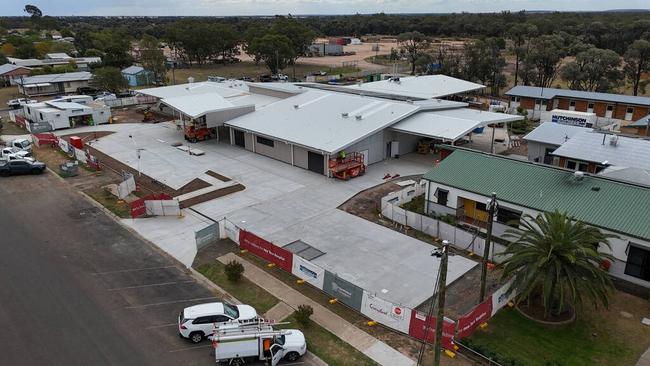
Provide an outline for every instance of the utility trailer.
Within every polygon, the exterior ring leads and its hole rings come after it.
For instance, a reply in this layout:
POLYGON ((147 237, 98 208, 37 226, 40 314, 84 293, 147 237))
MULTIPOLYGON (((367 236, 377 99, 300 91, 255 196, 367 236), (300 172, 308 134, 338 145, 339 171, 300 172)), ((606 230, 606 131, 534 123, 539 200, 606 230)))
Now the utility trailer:
POLYGON ((280 360, 295 361, 306 353, 306 342, 302 332, 294 329, 275 329, 274 326, 284 324, 266 320, 260 319, 256 321, 247 323, 235 322, 221 323, 215 327, 214 334, 208 338, 212 340, 216 363, 220 365, 239 366, 259 360, 270 361, 272 366, 276 366, 280 360))
POLYGON ((330 171, 334 177, 342 180, 346 180, 365 174, 366 166, 364 162, 364 154, 358 152, 354 152, 344 156, 335 158, 329 160, 328 165, 330 171))

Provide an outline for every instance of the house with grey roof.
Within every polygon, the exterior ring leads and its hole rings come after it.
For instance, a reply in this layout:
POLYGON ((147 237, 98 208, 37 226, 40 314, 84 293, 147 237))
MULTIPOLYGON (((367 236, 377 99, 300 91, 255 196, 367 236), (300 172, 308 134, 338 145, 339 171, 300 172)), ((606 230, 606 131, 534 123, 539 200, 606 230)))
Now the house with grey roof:
POLYGON ((144 69, 142 66, 133 65, 126 68, 121 71, 122 76, 127 80, 129 86, 136 86, 151 85, 155 81, 154 76, 152 72, 144 69))
POLYGON ((549 112, 555 109, 580 112, 595 113, 598 118, 598 126, 615 124, 619 126, 625 125, 625 121, 635 121, 650 114, 650 97, 635 96, 620 94, 592 92, 518 85, 504 93, 510 97, 509 106, 513 111, 520 107, 528 112, 529 117, 545 121, 550 121, 549 112))
POLYGON ((26 77, 16 81, 19 92, 27 96, 36 96, 62 94, 76 93, 78 88, 84 87, 88 87, 90 81, 93 75, 90 72, 83 71, 77 72, 54 74, 49 74, 26 77))
POLYGON ((550 122, 544 122, 522 138, 527 142, 528 160, 534 162, 538 162, 548 164, 553 164, 554 160, 553 152, 577 133, 592 131, 591 128, 582 127, 550 122))
POLYGON ((9 63, 0 66, 0 84, 6 86, 11 86, 16 85, 16 80, 29 76, 32 69, 27 67, 14 65, 9 63))
MULTIPOLYGON (((493 234, 504 240, 509 240, 504 235, 508 228, 517 229, 522 216, 527 214, 534 217, 541 213, 556 211, 565 212, 577 220, 593 226, 605 233, 616 235, 608 241, 612 249, 602 245, 600 249, 613 255, 614 261, 605 265, 611 276, 621 282, 646 292, 650 285, 650 226, 648 216, 650 204, 650 187, 569 170, 460 148, 451 148, 452 152, 422 177, 425 188, 425 210, 432 213, 454 216, 457 221, 472 225, 483 231, 488 219, 486 204, 492 193, 496 193, 498 206, 496 220, 493 224, 493 234)), ((504 247, 496 243, 492 253, 502 251, 504 247)))

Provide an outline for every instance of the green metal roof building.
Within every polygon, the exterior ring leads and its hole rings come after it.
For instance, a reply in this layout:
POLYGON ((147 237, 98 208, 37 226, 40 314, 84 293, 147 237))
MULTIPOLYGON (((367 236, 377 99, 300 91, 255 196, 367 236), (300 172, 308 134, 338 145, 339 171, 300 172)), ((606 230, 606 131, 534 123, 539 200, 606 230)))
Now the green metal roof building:
POLYGON ((541 211, 552 211, 557 210, 568 213, 577 219, 602 228, 643 239, 650 240, 650 187, 640 186, 585 174, 581 180, 577 179, 572 171, 489 154, 461 149, 456 149, 452 153, 424 175, 424 179, 489 197, 492 192, 496 192, 498 200, 541 211))

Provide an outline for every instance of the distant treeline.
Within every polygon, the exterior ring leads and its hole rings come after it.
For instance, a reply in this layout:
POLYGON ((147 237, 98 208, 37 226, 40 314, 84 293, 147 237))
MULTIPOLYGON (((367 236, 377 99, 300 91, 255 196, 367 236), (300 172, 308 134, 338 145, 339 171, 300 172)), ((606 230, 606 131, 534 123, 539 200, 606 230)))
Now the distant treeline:
MULTIPOLYGON (((361 36, 374 34, 395 35, 406 32, 417 31, 427 36, 440 37, 506 37, 512 27, 518 24, 535 25, 538 35, 556 34, 563 32, 581 38, 582 42, 588 43, 602 49, 611 49, 622 55, 633 41, 641 38, 650 31, 650 11, 617 11, 615 12, 560 12, 544 13, 510 12, 474 14, 468 13, 440 14, 386 14, 334 16, 305 16, 293 17, 323 36, 361 36)), ((70 28, 75 32, 82 28, 92 31, 107 28, 117 28, 135 38, 141 38, 145 33, 162 39, 166 36, 169 25, 181 19, 177 17, 56 17, 42 16, 39 26, 54 29, 70 28)), ((231 24, 240 34, 247 30, 251 24, 270 23, 275 17, 192 17, 195 22, 231 24)), ((7 29, 14 28, 29 28, 33 25, 29 17, 0 17, 0 27, 7 29)))

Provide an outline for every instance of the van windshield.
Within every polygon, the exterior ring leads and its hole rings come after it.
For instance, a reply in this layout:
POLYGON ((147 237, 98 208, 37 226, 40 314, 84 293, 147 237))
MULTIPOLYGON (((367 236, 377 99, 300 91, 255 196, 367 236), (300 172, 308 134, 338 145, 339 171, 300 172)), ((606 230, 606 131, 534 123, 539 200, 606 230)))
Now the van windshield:
POLYGON ((224 312, 225 314, 233 319, 237 319, 239 317, 239 313, 237 308, 234 306, 224 302, 223 304, 224 308, 224 312))
POLYGON ((26 141, 22 141, 18 144, 22 147, 25 148, 29 146, 30 145, 29 141, 24 140, 26 141))

